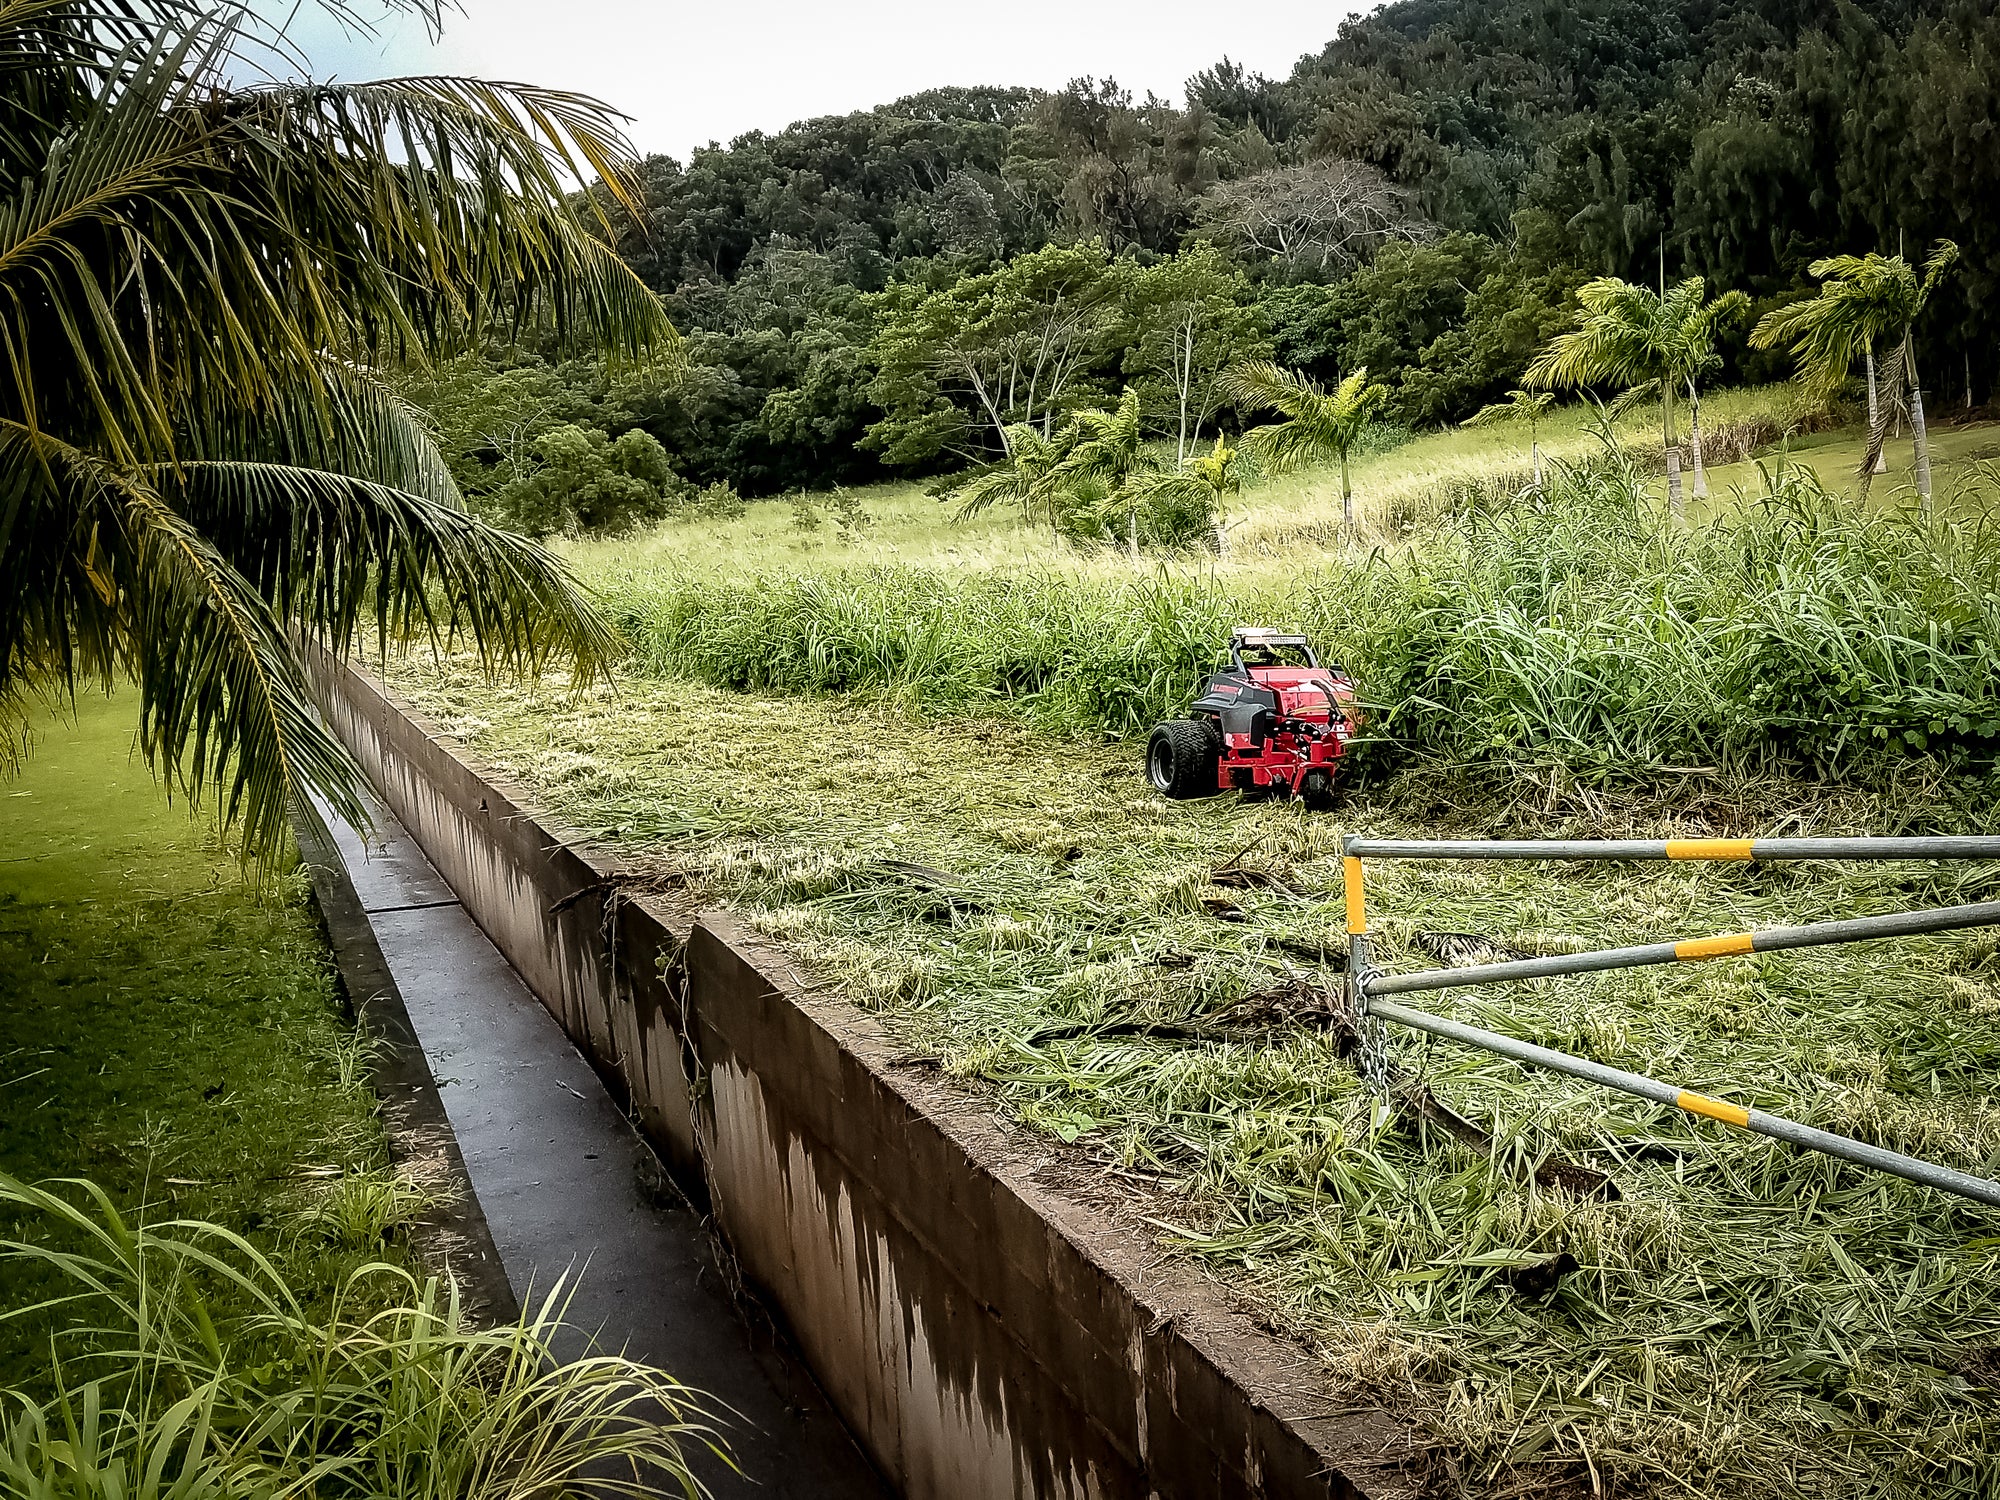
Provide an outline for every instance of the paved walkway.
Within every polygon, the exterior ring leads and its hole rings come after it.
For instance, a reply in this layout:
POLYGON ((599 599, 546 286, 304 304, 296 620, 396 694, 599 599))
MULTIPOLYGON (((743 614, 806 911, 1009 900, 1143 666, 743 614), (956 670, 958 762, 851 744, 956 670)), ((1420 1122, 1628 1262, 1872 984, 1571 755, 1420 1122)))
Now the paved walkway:
POLYGON ((587 1062, 475 923, 394 816, 377 806, 375 834, 366 850, 352 828, 334 829, 339 849, 429 1062, 508 1281, 524 1305, 567 1272, 578 1278, 568 1317, 600 1345, 657 1363, 739 1413, 727 1431, 741 1477, 710 1463, 702 1475, 718 1496, 809 1497, 818 1500, 884 1500, 888 1492, 794 1357, 731 1302, 699 1217, 687 1208, 587 1062))

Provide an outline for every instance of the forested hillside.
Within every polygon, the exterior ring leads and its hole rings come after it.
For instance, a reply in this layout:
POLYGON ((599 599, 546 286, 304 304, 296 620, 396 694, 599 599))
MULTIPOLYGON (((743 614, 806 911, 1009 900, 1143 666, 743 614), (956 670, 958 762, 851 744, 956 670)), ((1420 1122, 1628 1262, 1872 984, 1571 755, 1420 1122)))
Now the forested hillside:
POLYGON ((610 438, 643 428, 619 460, 606 442, 579 459, 603 491, 643 499, 690 480, 756 493, 952 467, 997 453, 1008 422, 1039 422, 1137 390, 1152 433, 1193 442, 1219 410, 1209 378, 1224 360, 1267 354, 1323 380, 1365 364, 1392 388, 1387 418, 1414 427, 1461 419, 1514 384, 1537 347, 1572 318, 1567 294, 1591 275, 1706 277, 1712 291, 1742 288, 1755 306, 1724 339, 1725 378, 1779 376, 1789 367, 1743 346, 1753 315, 1805 292, 1815 256, 1957 241, 1964 258, 1924 326, 1925 382, 1940 413, 1989 397, 2000 332, 2000 14, 1979 0, 1400 0, 1358 19, 1281 81, 1221 61, 1189 80, 1184 100, 1136 99, 1110 80, 1079 79, 1060 92, 954 87, 645 164, 646 223, 620 216, 620 251, 664 294, 689 341, 690 377, 672 394, 583 362, 554 367, 518 352, 443 372, 417 392, 438 412, 467 488, 541 526, 565 519, 523 500, 552 458, 548 432, 572 423, 610 438))

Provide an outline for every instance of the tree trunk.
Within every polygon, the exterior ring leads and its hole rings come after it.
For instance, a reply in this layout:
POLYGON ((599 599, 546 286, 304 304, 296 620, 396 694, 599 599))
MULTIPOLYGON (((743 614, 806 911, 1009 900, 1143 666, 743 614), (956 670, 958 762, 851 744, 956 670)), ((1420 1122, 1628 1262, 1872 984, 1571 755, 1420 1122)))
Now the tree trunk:
POLYGON ((1916 466, 1916 484, 1927 514, 1930 508, 1933 490, 1926 427, 1921 390, 1914 364, 1914 357, 1910 337, 1906 330, 1903 352, 1909 387, 1909 401, 1916 466))
POLYGON ((1544 477, 1542 459, 1539 447, 1538 439, 1531 437, 1531 458, 1533 470, 1534 484, 1538 490, 1544 486, 1544 477))
POLYGON ((1699 498, 1708 498, 1709 490, 1706 476, 1700 424, 1698 394, 1690 381, 1690 409, 1691 444, 1694 470, 1693 494, 1699 498))
POLYGON ((1340 454, 1343 510, 1344 525, 1350 534, 1354 531, 1354 518, 1348 456, 1344 448, 1340 454))
MULTIPOLYGON (((1877 428, 1879 421, 1879 404, 1877 374, 1871 339, 1865 346, 1865 361, 1867 388, 1869 430, 1872 434, 1877 428)), ((1874 469, 1876 473, 1886 472, 1886 453, 1878 453, 1874 469)))
POLYGON ((1669 514, 1678 521, 1684 515, 1684 501, 1681 472, 1680 452, 1676 443, 1671 388, 1666 377, 1661 379, 1662 391, 1663 440, 1668 481, 1669 514))
POLYGON ((1177 452, 1177 463, 1182 466, 1186 465, 1189 439, 1188 426, 1188 408, 1191 391, 1194 335, 1194 314, 1192 308, 1182 331, 1182 347, 1176 349, 1177 379, 1179 402, 1179 430, 1177 452))
POLYGON ((1128 512, 1128 540, 1132 563, 1136 571, 1141 567, 1137 523, 1137 509, 1134 505, 1128 512))

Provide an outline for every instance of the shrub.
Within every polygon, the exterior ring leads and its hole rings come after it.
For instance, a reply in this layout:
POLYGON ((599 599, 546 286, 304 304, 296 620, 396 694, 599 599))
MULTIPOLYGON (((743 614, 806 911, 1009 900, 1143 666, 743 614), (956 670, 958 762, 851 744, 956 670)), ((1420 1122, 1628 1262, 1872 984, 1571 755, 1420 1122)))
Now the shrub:
POLYGON ((631 429, 614 440, 598 429, 569 424, 540 435, 530 445, 536 467, 502 487, 493 503, 503 523, 534 536, 560 532, 617 532, 665 516, 684 487, 658 440, 642 429, 631 429))
POLYGON ((721 520, 741 519, 747 512, 747 503, 727 481, 718 480, 686 497, 684 507, 686 514, 700 519, 721 520))

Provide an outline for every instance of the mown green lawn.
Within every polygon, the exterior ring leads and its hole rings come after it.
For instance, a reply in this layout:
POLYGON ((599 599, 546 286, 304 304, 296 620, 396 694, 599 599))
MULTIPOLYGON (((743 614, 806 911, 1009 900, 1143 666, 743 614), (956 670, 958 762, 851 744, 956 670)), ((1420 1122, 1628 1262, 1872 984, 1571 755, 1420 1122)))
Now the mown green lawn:
MULTIPOLYGON (((383 1247, 339 1247, 304 1227, 299 1216, 331 1184, 380 1169, 387 1155, 358 1035, 343 1017, 333 969, 301 876, 260 887, 218 842, 209 823, 168 802, 133 748, 136 699, 85 697, 72 724, 52 719, 39 726, 23 773, 0 784, 0 1170, 24 1180, 91 1177, 136 1218, 203 1217, 249 1234, 307 1289, 330 1284, 344 1265, 383 1247)), ((25 1375, 35 1334, 14 1322, 0 1323, 0 1386, 25 1375)), ((0 1308, 31 1302, 42 1284, 10 1263, 0 1308)))

